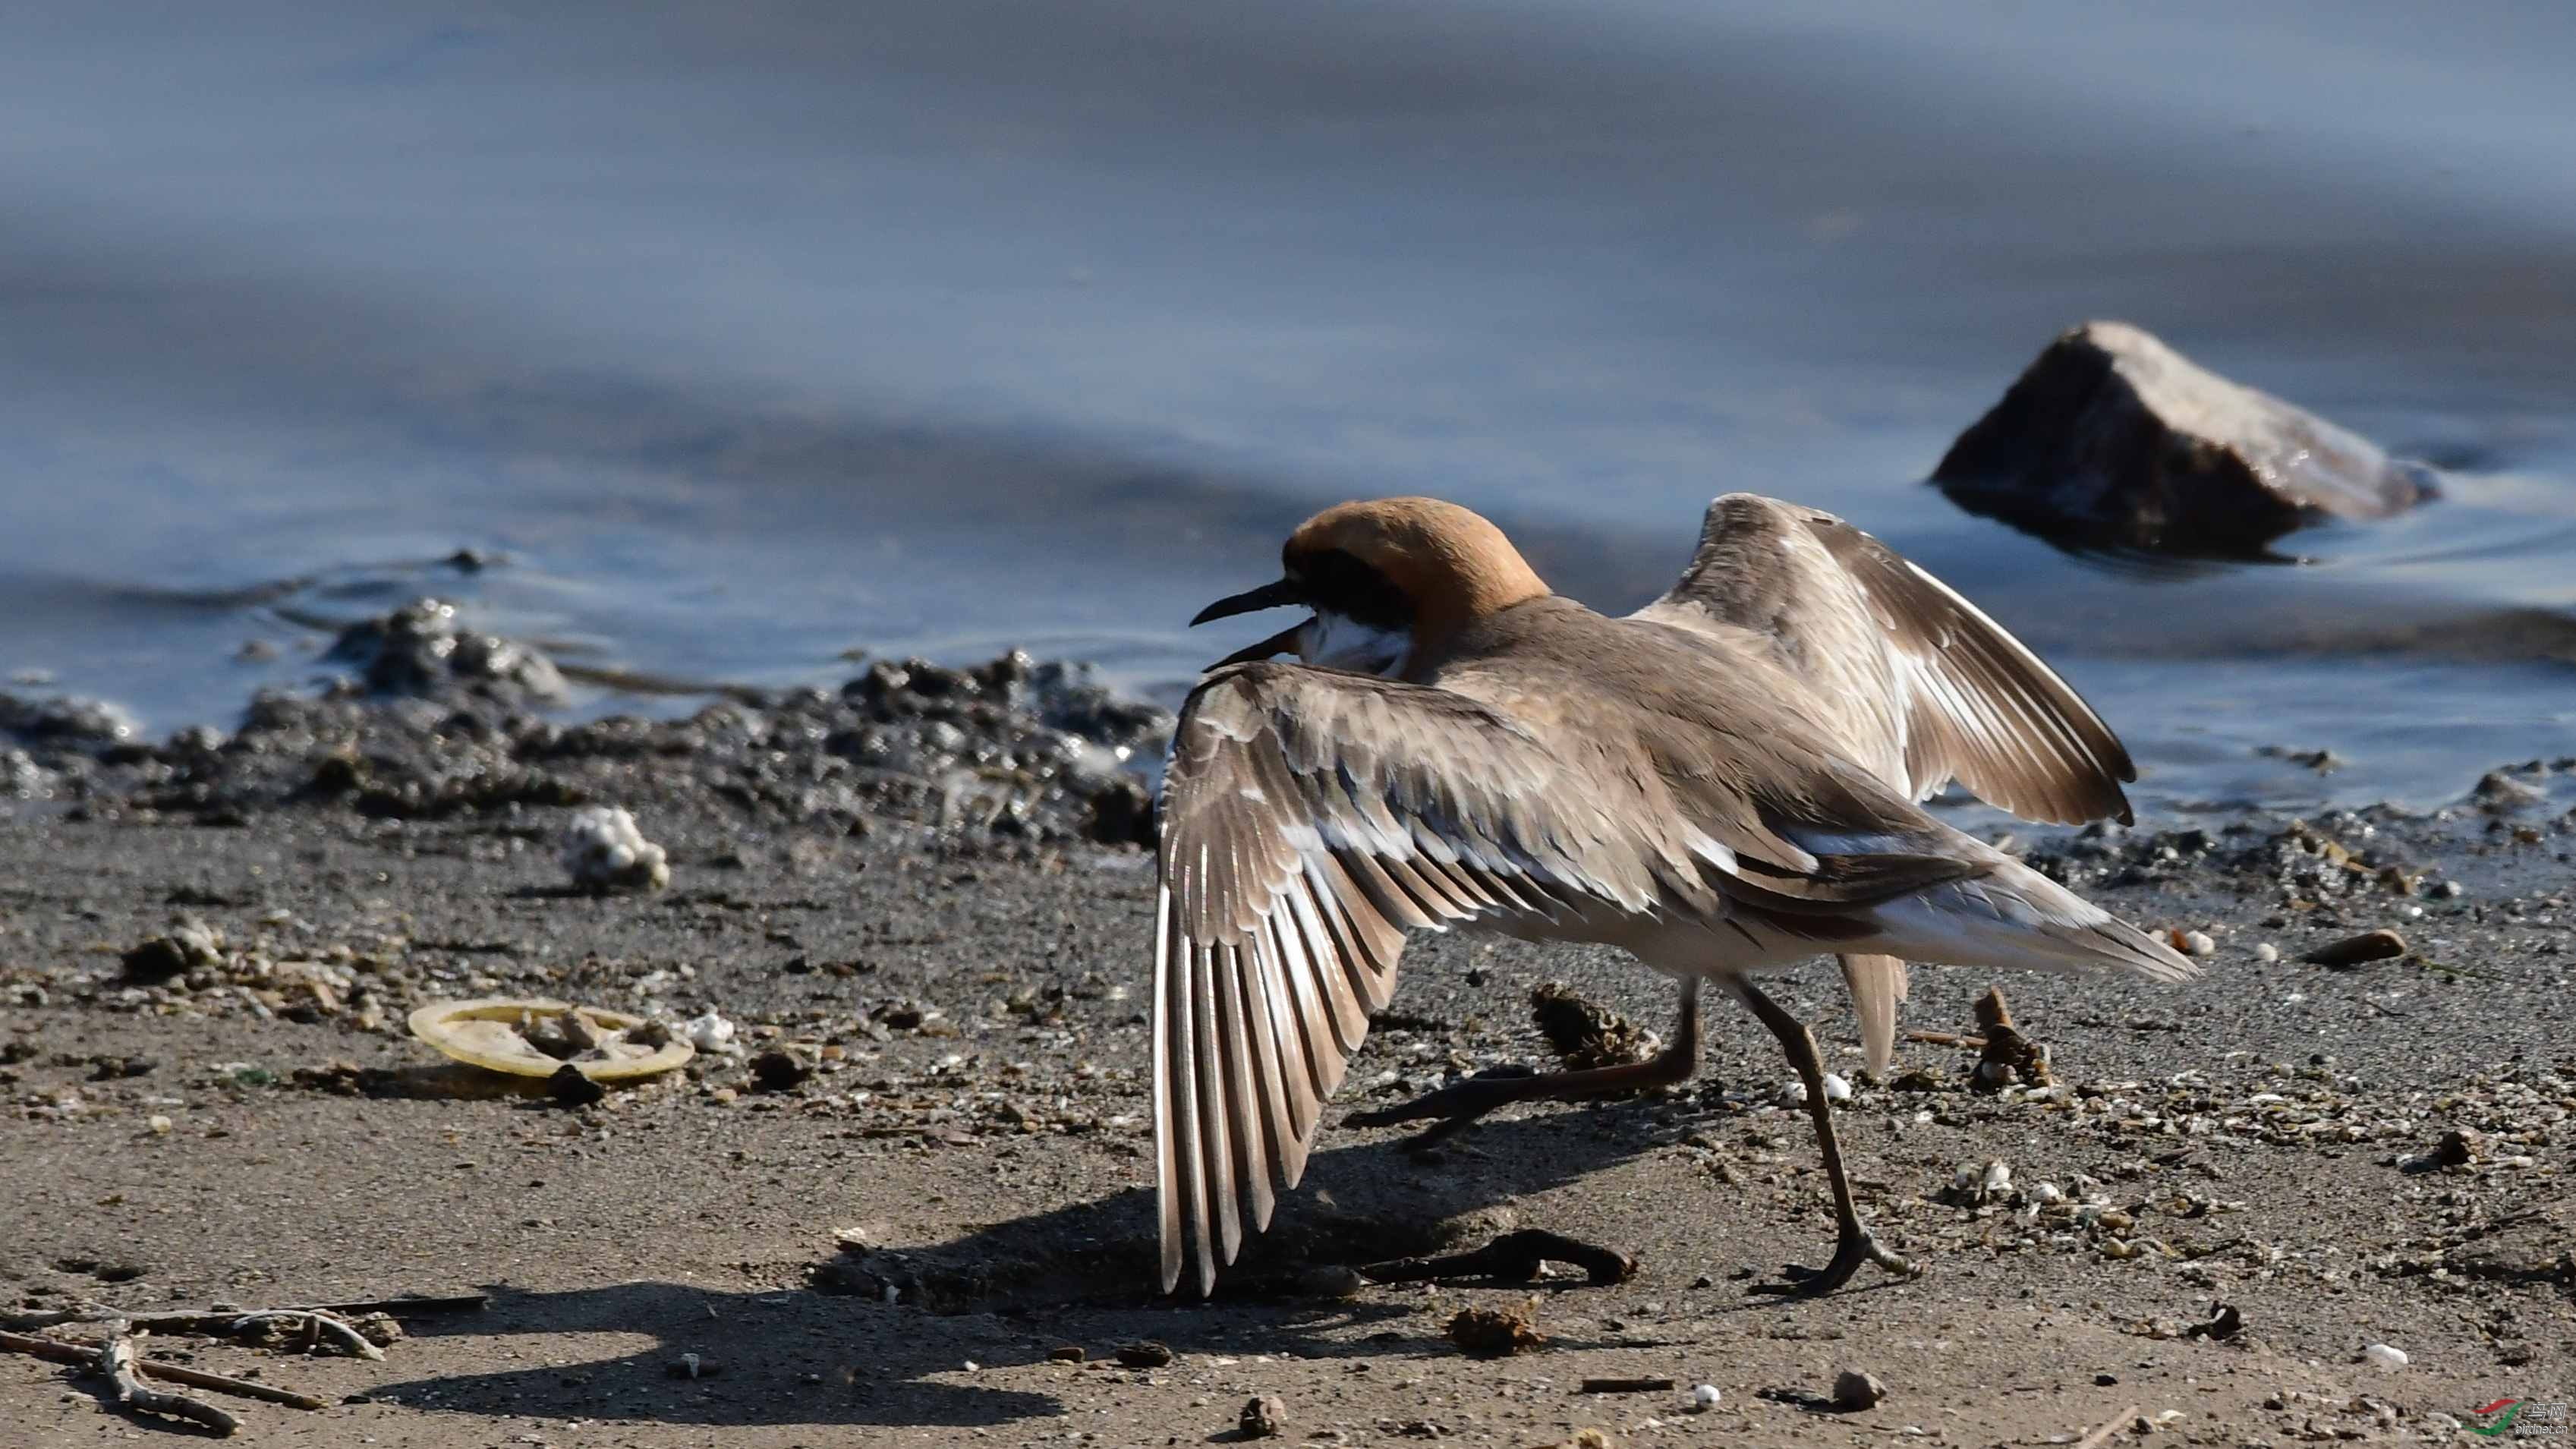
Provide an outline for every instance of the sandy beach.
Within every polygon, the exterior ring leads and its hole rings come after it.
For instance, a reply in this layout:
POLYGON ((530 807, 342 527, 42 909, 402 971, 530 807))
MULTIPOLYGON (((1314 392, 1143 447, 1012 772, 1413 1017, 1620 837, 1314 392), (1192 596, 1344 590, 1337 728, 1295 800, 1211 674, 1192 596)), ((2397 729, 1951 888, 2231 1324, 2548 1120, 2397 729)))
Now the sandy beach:
MULTIPOLYGON (((2138 922, 2207 935, 2206 978, 2175 990, 1918 969, 1909 1028, 1970 1032, 1972 998, 1998 983, 2053 1063, 2051 1087, 1973 1090, 1973 1049, 1910 1040, 1889 1083, 1870 1083, 1829 968, 1782 983, 1858 1088, 1842 1119, 1866 1214, 1927 1271, 1808 1302, 1750 1296, 1747 1285, 1828 1244, 1823 1182, 1775 1046, 1748 1021, 1718 1014, 1701 1076, 1653 1098, 1516 1110, 1420 1157, 1391 1132, 1327 1131, 1306 1181, 1210 1304, 1152 1293, 1145 994, 1152 863, 1097 778, 1027 762, 1155 726, 1153 713, 1081 717, 1011 663, 713 707, 688 720, 559 728, 488 699, 268 703, 239 734, 24 758, 35 790, 0 827, 0 1308, 17 1315, 98 1301, 136 1312, 486 1292, 483 1311, 410 1313, 382 1363, 156 1335, 146 1351, 322 1396, 318 1412, 236 1401, 245 1442, 294 1446, 1223 1443, 1252 1396, 1281 1400, 1288 1443, 1560 1444, 1594 1428, 1621 1444, 2065 1443, 2108 1424, 2117 1441, 2240 1444, 2438 1436, 2493 1399, 2563 1400, 2576 1382, 2576 1285, 2564 1157, 2576 1087, 2567 945, 2570 762, 2501 772, 2458 808, 2023 836, 2029 859, 2138 922), (552 996, 681 1021, 714 1010, 739 1034, 675 1074, 578 1106, 442 1060, 403 1029, 419 1002, 483 995, 552 996), (1544 1228, 1635 1255, 1633 1280, 1364 1284, 1321 1269, 1476 1246, 1511 1228, 1544 1228), (570 890, 555 840, 580 803, 625 804, 671 860, 667 890, 599 897, 570 890), (1528 1310, 1544 1343, 1512 1357, 1470 1357, 1446 1332, 1466 1307, 1528 1310), (214 954, 157 983, 125 955, 185 922, 220 938, 214 954), (2311 949, 2377 928, 2402 932, 2405 954, 2339 969, 2299 961, 2311 949), (969 811, 924 739, 982 757, 1001 804, 969 811), (1844 1369, 1875 1375, 1885 1401, 1848 1413, 1827 1403, 1844 1369), (1673 1387, 1586 1394, 1602 1378, 1671 1379, 1673 1387), (2361 1358, 2379 1343, 2408 1356, 2394 1373, 2361 1358)), ((1670 1027, 1664 986, 1610 953, 1446 937, 1420 940, 1338 1106, 1391 1101, 1463 1071, 1550 1060, 1528 1011, 1532 987, 1553 980, 1653 1031, 1670 1027)), ((0 1355, 0 1418, 13 1445, 78 1445, 169 1437, 102 1405, 94 1382, 33 1358, 0 1355)))

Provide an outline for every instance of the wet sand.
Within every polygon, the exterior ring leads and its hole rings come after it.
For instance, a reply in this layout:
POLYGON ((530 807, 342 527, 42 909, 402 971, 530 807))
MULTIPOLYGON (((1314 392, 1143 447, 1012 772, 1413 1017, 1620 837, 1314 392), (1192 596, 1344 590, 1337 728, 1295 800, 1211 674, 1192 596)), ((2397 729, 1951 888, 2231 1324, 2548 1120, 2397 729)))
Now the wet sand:
MULTIPOLYGON (((1721 1012, 1698 1079, 1649 1099, 1515 1110, 1422 1161, 1391 1133, 1328 1129, 1306 1180, 1212 1305, 1152 1293, 1145 995, 1151 859, 1042 769, 1005 780, 1006 809, 960 813, 933 763, 865 777, 838 711, 887 713, 897 758, 941 711, 883 683, 841 696, 728 705, 690 722, 597 726, 574 741, 492 700, 277 706, 266 730, 69 761, 0 831, 0 1309, 285 1304, 486 1289, 486 1312, 416 1317, 382 1365, 164 1338, 152 1351, 323 1395, 322 1412, 240 1403, 246 1442, 294 1446, 1222 1443, 1249 1395, 1281 1397, 1292 1442, 1549 1445, 1598 1427, 1623 1444, 2041 1443, 2175 1411, 2150 1442, 2221 1444, 2448 1434, 2443 1421, 2499 1398, 2566 1399, 2576 1377, 2576 1273, 2565 1154, 2575 1092, 2567 893, 2572 764, 2507 776, 2450 812, 2235 817, 2221 830, 2025 835, 2034 860, 2141 923, 2209 934, 2208 976, 2184 988, 2002 979, 2064 1093, 1971 1091, 1972 1052, 1916 1041, 1841 1116, 1867 1215, 1927 1271, 1804 1303, 1752 1297, 1747 1285, 1826 1248, 1830 1222, 1806 1120, 1776 1101, 1789 1075, 1766 1035, 1721 1012), (713 1008, 740 1025, 739 1049, 588 1107, 469 1091, 401 1026, 418 1001, 486 993, 543 994, 683 1018, 713 1008), (1479 1242, 1508 1226, 1552 1228, 1636 1254, 1633 1282, 1371 1286, 1341 1301, 1278 1291, 1300 1269, 1479 1242), (667 892, 601 899, 567 892, 553 841, 580 799, 627 804, 673 861, 667 892), (1467 1358, 1443 1334, 1456 1310, 1532 1299, 1545 1347, 1499 1361, 1467 1358), (222 959, 159 986, 126 981, 119 955, 186 917, 222 934, 222 959), (2341 971, 2296 961, 2310 947, 2381 926, 2404 932, 2410 953, 2341 971), (1887 1401, 1856 1414, 1815 1407, 1847 1366, 1883 1379, 1887 1401), (748 1059, 774 1048, 813 1074, 765 1091, 748 1059), (1591 1376, 1670 1376, 1674 1391, 1580 1394, 1591 1376), (2011 1188, 1980 1205, 1952 1187, 2006 1162, 2011 1188), (2225 1341, 2185 1333, 2224 1301, 2245 1326, 2225 1341), (1139 1369, 1111 1356, 1150 1338, 1175 1358, 1139 1369), (2412 1357, 2395 1375, 2356 1361, 2382 1341, 2412 1357), (2419 1161, 2458 1130, 2474 1161, 2419 1161), (1696 1383, 1723 1391, 1715 1410, 1686 1412, 1696 1383), (716 1377, 670 1377, 688 1352, 716 1377)), ((1390 1102, 1459 1071, 1544 1059, 1527 996, 1554 979, 1659 1030, 1671 1006, 1649 974, 1604 952, 1423 939, 1337 1106, 1390 1102)), ((56 1366, 0 1355, 0 1438, 34 1447, 151 1439, 56 1366)), ((1906 1025, 1958 1032, 1989 975, 1922 967, 1906 1025)), ((1859 1053, 1836 979, 1815 969, 1782 984, 1855 1079, 1859 1053)), ((967 755, 1043 728, 1016 693, 955 715, 967 755)))

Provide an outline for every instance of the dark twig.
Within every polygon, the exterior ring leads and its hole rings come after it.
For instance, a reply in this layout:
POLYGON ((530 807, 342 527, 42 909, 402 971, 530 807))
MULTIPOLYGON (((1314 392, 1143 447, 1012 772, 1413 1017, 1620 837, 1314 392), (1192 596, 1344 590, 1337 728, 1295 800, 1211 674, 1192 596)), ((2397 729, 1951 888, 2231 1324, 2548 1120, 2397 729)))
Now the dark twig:
POLYGON ((1583 1380, 1578 1392, 1589 1394, 1662 1392, 1676 1389, 1676 1379, 1660 1376, 1640 1377, 1591 1377, 1583 1380))

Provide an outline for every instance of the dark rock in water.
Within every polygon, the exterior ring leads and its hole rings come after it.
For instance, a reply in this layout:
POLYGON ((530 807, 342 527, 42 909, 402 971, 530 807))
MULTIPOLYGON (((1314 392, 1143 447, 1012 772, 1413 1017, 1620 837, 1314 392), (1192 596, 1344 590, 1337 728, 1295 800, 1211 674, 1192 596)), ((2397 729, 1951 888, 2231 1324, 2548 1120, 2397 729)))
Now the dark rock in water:
POLYGON ((2544 790, 2502 772, 2490 772, 2481 778, 2471 792, 2471 800, 2488 813, 2509 813, 2545 803, 2547 795, 2544 790))
POLYGON ((436 700, 471 694, 521 706, 559 701, 567 693, 561 676, 547 656, 524 644, 459 628, 454 605, 425 597, 383 617, 354 624, 341 633, 326 657, 356 665, 369 693, 436 700))
POLYGON ((38 749, 97 752, 134 740, 139 726, 122 708, 104 701, 75 696, 29 698, 0 691, 0 732, 38 749))
POLYGON ((2261 557, 2269 540, 2328 518, 2368 520, 2391 516, 2436 495, 2432 472, 2420 464, 2393 460, 2370 441, 2278 399, 2207 372, 2137 326, 2097 320, 2057 337, 1989 412, 1956 440, 1931 477, 1958 504, 2068 546, 2206 557, 2261 557))

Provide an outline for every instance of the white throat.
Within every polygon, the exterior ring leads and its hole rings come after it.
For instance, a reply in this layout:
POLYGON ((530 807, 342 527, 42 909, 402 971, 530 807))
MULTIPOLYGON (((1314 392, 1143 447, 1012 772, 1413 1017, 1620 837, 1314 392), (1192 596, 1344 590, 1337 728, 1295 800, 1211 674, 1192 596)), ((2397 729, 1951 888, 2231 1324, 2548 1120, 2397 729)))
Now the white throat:
POLYGON ((1299 632, 1297 644, 1300 659, 1310 664, 1368 674, 1390 676, 1400 669, 1413 644, 1408 630, 1382 630, 1345 616, 1319 610, 1314 620, 1299 632))

